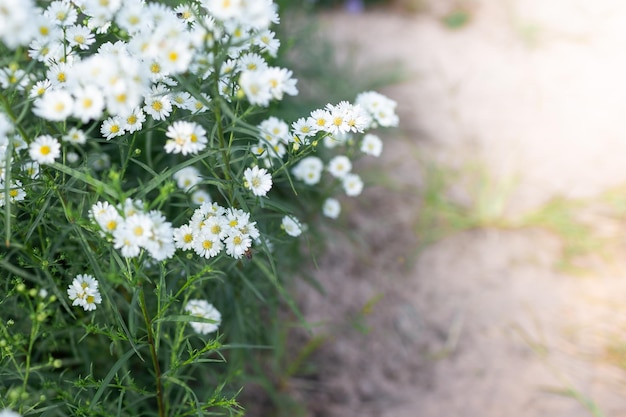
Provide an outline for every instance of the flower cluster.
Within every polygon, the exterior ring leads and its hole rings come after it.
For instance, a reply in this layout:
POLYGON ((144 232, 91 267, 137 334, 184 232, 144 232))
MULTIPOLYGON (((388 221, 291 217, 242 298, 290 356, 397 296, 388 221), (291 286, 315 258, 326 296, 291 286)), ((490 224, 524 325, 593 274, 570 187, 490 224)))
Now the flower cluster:
POLYGON ((192 328, 198 333, 204 335, 217 331, 221 322, 221 313, 211 304, 208 301, 200 299, 190 299, 183 309, 192 316, 206 320, 207 321, 191 321, 192 328))
POLYGON ((98 287, 98 281, 93 276, 85 274, 79 274, 74 279, 67 289, 68 296, 74 306, 81 306, 86 311, 91 311, 96 309, 96 305, 101 303, 102 299, 98 287))
POLYGON ((171 225, 160 212, 154 210, 147 213, 143 212, 142 202, 127 199, 124 203, 116 207, 107 202, 98 202, 91 207, 89 214, 93 221, 97 223, 102 233, 113 238, 114 247, 120 250, 122 256, 129 258, 137 257, 144 248, 154 260, 162 260, 171 258, 175 251, 173 236, 173 229, 171 225))
POLYGON ((184 251, 192 250, 198 255, 208 259, 218 256, 225 248, 226 254, 236 259, 242 258, 251 247, 254 240, 259 238, 260 234, 256 226, 256 222, 250 221, 250 214, 237 208, 225 208, 215 203, 204 203, 194 211, 189 223, 174 230, 174 239, 176 247, 184 251))

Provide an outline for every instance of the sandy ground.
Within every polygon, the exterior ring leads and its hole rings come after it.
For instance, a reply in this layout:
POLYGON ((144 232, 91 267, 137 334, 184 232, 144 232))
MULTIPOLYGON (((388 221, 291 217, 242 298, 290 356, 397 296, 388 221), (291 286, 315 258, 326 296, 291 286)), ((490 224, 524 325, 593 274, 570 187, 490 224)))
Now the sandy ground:
MULTIPOLYGON (((350 237, 336 235, 316 274, 329 293, 323 297, 305 286, 299 289, 306 318, 319 325, 315 332, 335 336, 316 353, 319 380, 314 384, 294 379, 294 389, 310 403, 311 415, 353 417, 501 417, 578 417, 594 415, 573 393, 592 399, 605 416, 626 416, 626 375, 614 353, 626 345, 626 278, 624 214, 598 204, 582 213, 598 229, 613 237, 610 257, 591 252, 585 256, 586 273, 575 275, 558 268, 566 241, 542 227, 481 227, 456 233, 418 251, 421 236, 416 224, 423 201, 424 160, 462 172, 469 163, 482 166, 491 182, 511 184, 499 215, 513 222, 557 196, 592 199, 602 191, 626 183, 626 35, 626 4, 622 1, 598 0, 489 0, 465 2, 473 20, 461 29, 451 30, 439 18, 448 11, 443 1, 423 13, 372 11, 357 15, 334 13, 323 16, 322 23, 342 52, 357 48, 361 68, 397 61, 406 72, 406 80, 383 91, 398 102, 402 131, 386 138, 384 157, 371 168, 385 171, 394 186, 371 185, 358 202, 347 202, 344 215, 351 229, 350 237), (371 309, 361 321, 354 320, 368 303, 371 309)), ((477 197, 462 187, 463 177, 458 188, 449 197, 471 207, 477 197)))

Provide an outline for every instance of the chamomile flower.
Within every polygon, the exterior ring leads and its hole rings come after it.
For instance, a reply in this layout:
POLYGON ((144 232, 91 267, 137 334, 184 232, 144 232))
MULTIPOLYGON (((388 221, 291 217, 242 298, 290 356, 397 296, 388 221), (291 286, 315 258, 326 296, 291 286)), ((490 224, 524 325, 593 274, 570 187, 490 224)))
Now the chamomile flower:
POLYGON ((229 234, 227 238, 224 241, 226 249, 226 253, 232 257, 236 259, 240 259, 252 245, 252 240, 249 235, 244 233, 238 232, 237 233, 229 234))
POLYGON ((219 326, 221 323, 221 313, 211 304, 208 301, 199 299, 190 299, 183 309, 192 316, 205 320, 201 321, 191 321, 190 323, 193 329, 198 333, 204 335, 212 333, 218 330, 219 326))
POLYGON ((29 97, 31 98, 35 98, 43 96, 44 93, 51 87, 51 83, 48 79, 44 79, 44 80, 37 81, 31 88, 29 93, 29 97))
POLYGON ((283 217, 281 227, 287 234, 293 237, 297 237, 303 232, 303 227, 299 220, 293 216, 287 215, 283 217))
POLYGON ((254 44, 260 47, 262 52, 268 53, 272 57, 277 57, 277 52, 280 46, 280 40, 276 38, 276 34, 272 31, 266 28, 266 30, 259 32, 255 37, 253 41, 254 44))
POLYGON ((159 85, 158 87, 153 87, 151 94, 145 97, 143 110, 155 120, 165 120, 170 114, 172 110, 172 106, 169 94, 163 85, 159 85))
POLYGON ((141 130, 146 118, 145 114, 140 107, 135 107, 130 113, 120 116, 123 121, 122 129, 129 133, 133 133, 141 130))
POLYGON ((362 192, 363 186, 363 182, 358 174, 349 173, 342 177, 342 185, 345 191, 348 196, 358 196, 362 192))
POLYGON ((377 157, 379 157, 381 154, 383 146, 382 140, 377 136, 373 134, 366 134, 363 138, 361 142, 360 149, 363 153, 377 157))
POLYGON ((267 107, 272 97, 271 87, 264 72, 250 71, 243 71, 240 76, 239 81, 239 85, 244 93, 250 104, 257 105, 264 107, 267 107))
POLYGON ((66 134, 62 136, 62 141, 67 142, 74 143, 80 145, 85 144, 87 139, 86 135, 84 131, 75 127, 71 127, 66 134))
POLYGON ((207 141, 206 132, 202 126, 192 122, 178 121, 168 127, 166 135, 169 139, 166 141, 165 148, 166 153, 182 153, 183 155, 192 154, 196 154, 205 148, 207 141))
POLYGON ((33 179, 37 178, 38 175, 40 170, 40 167, 38 163, 34 161, 30 161, 32 162, 28 162, 24 163, 21 167, 21 170, 29 177, 33 179))
POLYGON ((244 183, 245 187, 251 190, 254 195, 259 196, 265 196, 272 186, 272 177, 270 173, 265 169, 256 166, 252 168, 247 168, 244 172, 244 183))
POLYGON ((297 80, 292 77, 292 71, 284 68, 272 67, 265 71, 264 75, 270 87, 270 92, 273 98, 277 100, 282 100, 284 93, 293 96, 298 95, 298 90, 296 86, 297 80))
POLYGON ((384 127, 397 126, 399 119, 395 112, 395 110, 397 103, 381 94, 374 91, 368 91, 359 94, 355 100, 355 104, 360 105, 372 118, 372 125, 379 125, 384 127))
POLYGON ((98 287, 99 285, 97 280, 93 276, 86 274, 78 274, 73 280, 67 290, 68 297, 72 302, 72 306, 81 306, 86 311, 91 311, 96 309, 96 305, 101 303, 102 299, 98 287))
POLYGON ((123 127, 125 122, 119 116, 115 116, 107 119, 102 123, 100 131, 102 135, 105 139, 109 140, 115 137, 123 135, 126 133, 123 127))
POLYGON ((71 26, 66 29, 66 38, 70 46, 77 47, 82 50, 86 50, 95 42, 95 38, 93 33, 91 33, 90 29, 84 26, 79 25, 75 26, 71 26))
POLYGON ((206 228, 202 229, 194 235, 193 245, 192 247, 195 253, 200 256, 207 258, 211 258, 217 256, 222 250, 224 246, 222 242, 219 237, 213 234, 206 228))
POLYGON ((105 102, 104 97, 99 88, 92 84, 91 85, 83 86, 77 88, 73 90, 74 102, 73 115, 78 118, 84 123, 88 122, 90 120, 95 120, 100 119, 103 113, 105 102))
POLYGON ((29 154, 32 160, 40 164, 50 164, 54 162, 54 160, 60 156, 60 144, 58 140, 49 135, 43 135, 36 138, 29 146, 29 154))
POLYGON ((212 201, 210 195, 206 191, 199 189, 193 192, 191 196, 191 200, 194 204, 199 205, 203 204, 204 203, 209 203, 212 201))
POLYGON ((291 127, 293 136, 298 138, 302 142, 307 145, 308 141, 306 138, 315 135, 315 127, 311 124, 312 120, 304 118, 299 118, 296 122, 292 123, 291 127))
POLYGON ((34 104, 33 113, 42 118, 52 121, 65 121, 73 112, 74 102, 70 94, 64 90, 58 89, 56 90, 48 90, 40 97, 35 100, 34 104))
POLYGON ((186 224, 174 229, 173 237, 175 245, 178 248, 185 251, 193 249, 194 233, 194 229, 190 225, 186 224))
POLYGON ((326 131, 331 122, 331 114, 327 110, 321 109, 317 109, 312 112, 308 121, 308 122, 315 130, 315 132, 320 131, 326 131))
POLYGON ((339 155, 334 157, 329 161, 327 169, 331 175, 332 175, 336 178, 342 178, 346 176, 351 170, 352 166, 351 162, 349 158, 343 155, 339 155))
POLYGON ((44 15, 60 26, 68 26, 72 25, 76 22, 77 18, 77 12, 73 5, 67 0, 58 0, 50 3, 48 7, 44 12, 44 15))
POLYGON ((322 160, 315 156, 309 156, 302 159, 292 170, 292 172, 296 178, 304 182, 309 185, 314 185, 319 183, 324 166, 322 160))
POLYGON ((335 219, 338 217, 341 211, 341 206, 338 200, 331 198, 327 198, 324 202, 322 209, 324 216, 335 219))
POLYGON ((201 181, 200 173, 199 173, 198 169, 192 166, 188 166, 181 169, 173 174, 173 179, 177 182, 177 186, 182 189, 186 191, 190 190, 190 189, 201 181))
MULTIPOLYGON (((11 181, 8 189, 8 193, 9 201, 12 202, 23 201, 26 196, 26 193, 22 186, 22 182, 15 180, 17 181, 11 181)), ((3 207, 5 204, 5 187, 6 183, 0 181, 0 207, 3 207)))

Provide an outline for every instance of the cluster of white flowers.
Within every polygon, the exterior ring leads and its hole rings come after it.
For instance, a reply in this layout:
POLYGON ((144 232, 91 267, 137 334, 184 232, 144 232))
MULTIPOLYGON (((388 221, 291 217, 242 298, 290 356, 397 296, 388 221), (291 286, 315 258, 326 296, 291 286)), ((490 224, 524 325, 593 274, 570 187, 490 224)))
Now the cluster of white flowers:
POLYGON ((101 303, 102 299, 98 287, 99 283, 93 276, 86 274, 78 274, 73 280, 67 290, 68 296, 74 306, 81 306, 86 311, 91 311, 96 309, 96 305, 101 303))
POLYGON ((175 249, 173 238, 173 229, 171 223, 166 221, 165 217, 160 212, 153 210, 147 213, 143 212, 142 201, 127 199, 124 203, 116 207, 107 202, 98 202, 91 207, 89 215, 99 226, 103 234, 112 236, 115 248, 120 250, 122 256, 129 258, 140 256, 142 248, 146 250, 152 258, 158 261, 170 258, 174 255, 175 249))
MULTIPOLYGON (((12 49, 28 44, 30 58, 43 64, 45 70, 28 74, 16 66, 0 68, 0 85, 26 93, 25 97, 34 98, 33 114, 51 121, 65 121, 72 118, 83 124, 103 119, 100 130, 103 138, 110 139, 141 130, 147 115, 158 121, 168 119, 176 108, 194 113, 206 111, 212 98, 206 92, 190 93, 173 78, 181 74, 192 74, 203 80, 214 74, 216 43, 227 57, 217 75, 220 93, 230 102, 241 93, 251 104, 267 106, 271 100, 280 100, 286 94, 295 96, 298 92, 291 70, 269 65, 261 53, 274 57, 280 44, 270 26, 279 22, 276 5, 270 0, 247 1, 239 0, 225 1, 203 0, 198 4, 181 5, 174 9, 159 3, 151 3, 140 0, 114 0, 103 2, 96 0, 57 0, 49 2, 44 9, 37 8, 33 1, 0 0, 0 41, 12 49), (101 38, 112 32, 113 27, 120 40, 101 42, 101 38)), ((187 154, 200 152, 207 143, 201 126, 175 122, 167 131, 166 152, 187 154)))
POLYGON ((207 258, 212 258, 218 255, 225 249, 226 254, 236 259, 242 258, 252 246, 254 240, 259 238, 260 234, 256 226, 256 222, 250 221, 250 214, 237 208, 225 208, 215 203, 204 203, 194 211, 189 223, 174 230, 174 239, 176 247, 182 250, 193 250, 197 255, 207 258))
MULTIPOLYGON (((377 92, 369 91, 360 94, 356 97, 354 106, 345 101, 335 105, 328 104, 325 108, 313 111, 308 119, 301 118, 292 125, 291 136, 285 136, 298 142, 308 144, 309 137, 314 136, 321 131, 326 133, 323 142, 326 148, 330 149, 355 144, 354 135, 379 126, 386 127, 398 125, 398 117, 395 112, 396 102, 377 92)), ((353 162, 347 155, 339 154, 331 157, 326 164, 319 156, 309 156, 301 159, 291 170, 294 177, 308 185, 312 186, 321 182, 324 170, 340 182, 346 195, 353 197, 361 194, 364 184, 360 176, 352 171, 353 162)), ((379 157, 382 153, 383 143, 379 136, 367 132, 361 139, 359 149, 363 154, 379 157)), ((340 202, 334 198, 329 198, 323 203, 322 212, 325 216, 336 219, 341 211, 340 202)))
POLYGON ((183 309, 192 316, 206 320, 207 321, 191 321, 190 323, 192 327, 197 333, 205 335, 217 331, 221 322, 221 313, 211 304, 208 301, 200 299, 190 299, 183 309))

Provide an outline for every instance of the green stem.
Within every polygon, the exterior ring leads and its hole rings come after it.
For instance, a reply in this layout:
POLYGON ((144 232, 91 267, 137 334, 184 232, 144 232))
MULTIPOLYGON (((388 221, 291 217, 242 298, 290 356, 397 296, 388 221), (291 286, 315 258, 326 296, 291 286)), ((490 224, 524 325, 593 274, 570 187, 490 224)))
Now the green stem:
POLYGON ((163 398, 162 377, 153 333, 152 328, 152 321, 148 315, 143 288, 142 286, 139 290, 139 300, 144 319, 146 325, 146 329, 153 365, 155 371, 156 387, 156 397, 159 417, 165 417, 165 410, 163 398))

